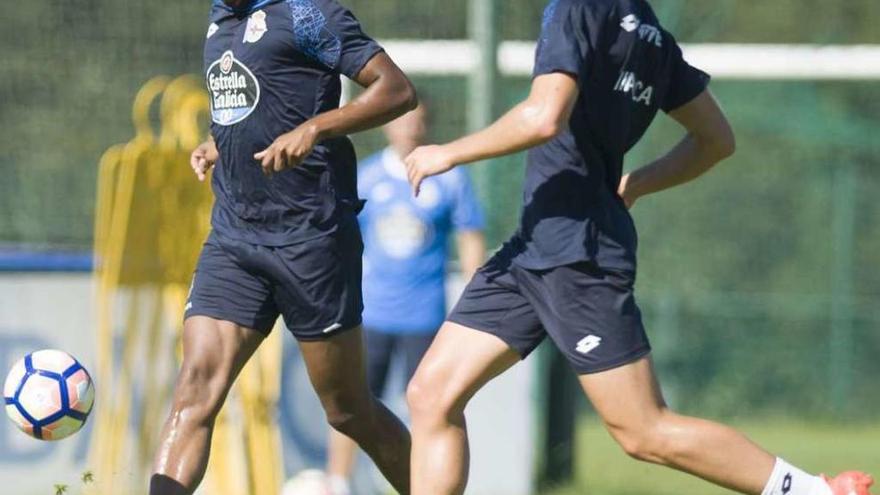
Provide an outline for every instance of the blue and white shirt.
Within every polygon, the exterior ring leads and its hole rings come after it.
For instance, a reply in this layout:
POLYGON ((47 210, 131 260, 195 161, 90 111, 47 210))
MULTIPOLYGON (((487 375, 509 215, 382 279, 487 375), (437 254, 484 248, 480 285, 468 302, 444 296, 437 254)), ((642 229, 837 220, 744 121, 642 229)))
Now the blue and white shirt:
POLYGON ((353 220, 359 206, 356 183, 356 159, 352 143, 346 137, 322 141, 301 166, 266 177, 252 155, 266 148, 277 138, 318 114, 339 108, 341 89, 340 74, 354 78, 374 55, 383 50, 376 42, 364 34, 356 18, 335 0, 255 0, 236 10, 219 0, 214 0, 204 53, 206 78, 211 104, 212 132, 220 154, 212 179, 216 200, 211 221, 215 231, 223 236, 256 244, 276 246, 300 243, 332 233, 340 222, 353 220))
POLYGON ((446 317, 445 283, 446 265, 449 254, 450 236, 456 231, 482 230, 484 226, 483 214, 466 171, 459 168, 438 176, 429 178, 423 183, 419 197, 413 197, 403 164, 395 152, 389 148, 363 161, 358 176, 360 196, 368 201, 359 218, 365 244, 363 290, 365 308, 363 318, 366 327, 389 333, 435 333, 446 317))

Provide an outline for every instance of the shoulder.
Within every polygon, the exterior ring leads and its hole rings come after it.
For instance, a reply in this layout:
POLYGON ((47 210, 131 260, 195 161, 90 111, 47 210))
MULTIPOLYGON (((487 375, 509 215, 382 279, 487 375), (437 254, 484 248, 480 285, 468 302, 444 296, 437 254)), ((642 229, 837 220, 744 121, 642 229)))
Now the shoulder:
POLYGON ((327 2, 315 0, 284 0, 288 6, 291 19, 294 38, 298 48, 307 55, 331 68, 335 68, 338 62, 341 46, 339 38, 328 28, 328 21, 327 2))
POLYGON ((621 0, 553 0, 547 4, 543 14, 542 27, 544 31, 557 29, 562 25, 571 25, 577 28, 592 29, 600 28, 615 18, 615 14, 622 6, 621 0))
POLYGON ((221 21, 226 18, 234 15, 232 9, 227 6, 220 0, 214 0, 212 3, 211 8, 209 12, 209 22, 213 23, 217 23, 221 21))
POLYGON ((319 22, 327 22, 328 18, 334 18, 340 15, 350 14, 350 11, 336 0, 284 0, 290 7, 295 16, 301 19, 305 18, 312 21, 319 22))
POLYGON ((589 11, 595 11, 608 10, 614 8, 619 2, 619 0, 552 0, 546 6, 544 12, 545 21, 556 16, 563 16, 573 13, 577 13, 589 11))

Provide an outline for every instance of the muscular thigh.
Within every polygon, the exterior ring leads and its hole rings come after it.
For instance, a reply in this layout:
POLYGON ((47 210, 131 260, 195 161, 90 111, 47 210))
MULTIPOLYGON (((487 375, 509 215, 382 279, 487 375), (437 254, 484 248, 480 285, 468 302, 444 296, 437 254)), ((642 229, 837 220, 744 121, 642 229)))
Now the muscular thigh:
POLYGON ((441 328, 421 362, 410 385, 410 393, 419 396, 433 406, 438 407, 438 411, 462 409, 475 393, 488 382, 508 369, 519 361, 521 357, 518 351, 493 334, 465 326, 448 320, 441 328))
POLYGON ((367 382, 364 355, 363 332, 360 326, 322 340, 300 341, 300 347, 310 379, 317 394, 326 408, 344 406, 351 407, 369 400, 371 395, 367 382))
POLYGON ((183 360, 178 384, 186 388, 185 394, 199 396, 212 402, 221 402, 240 371, 259 346, 264 338, 263 334, 253 329, 244 327, 232 322, 219 320, 203 316, 191 316, 185 322, 183 337, 183 360))
POLYGON ((649 428, 666 406, 650 357, 646 356, 631 363, 607 371, 579 376, 579 380, 584 391, 600 416, 613 433, 638 431, 649 428))

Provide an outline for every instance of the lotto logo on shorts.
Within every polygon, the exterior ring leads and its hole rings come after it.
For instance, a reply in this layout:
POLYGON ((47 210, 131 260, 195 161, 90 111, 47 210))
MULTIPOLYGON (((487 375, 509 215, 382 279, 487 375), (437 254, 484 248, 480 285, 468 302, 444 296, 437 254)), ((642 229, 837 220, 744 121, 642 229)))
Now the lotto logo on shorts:
POLYGON ((594 350, 601 345, 602 338, 598 337, 594 335, 589 335, 578 342, 576 347, 576 351, 582 354, 587 354, 594 350))

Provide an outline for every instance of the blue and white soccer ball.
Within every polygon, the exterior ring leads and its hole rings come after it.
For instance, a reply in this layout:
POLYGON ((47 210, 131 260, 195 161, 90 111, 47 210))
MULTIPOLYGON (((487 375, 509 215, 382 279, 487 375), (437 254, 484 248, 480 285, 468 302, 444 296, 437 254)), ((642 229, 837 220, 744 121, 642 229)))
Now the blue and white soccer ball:
POLYGON ((75 359, 65 352, 56 350, 42 350, 27 355, 17 362, 10 371, 6 379, 4 389, 4 400, 8 416, 19 429, 32 437, 42 440, 58 440, 68 437, 81 429, 92 409, 95 395, 92 380, 86 369, 75 359))

